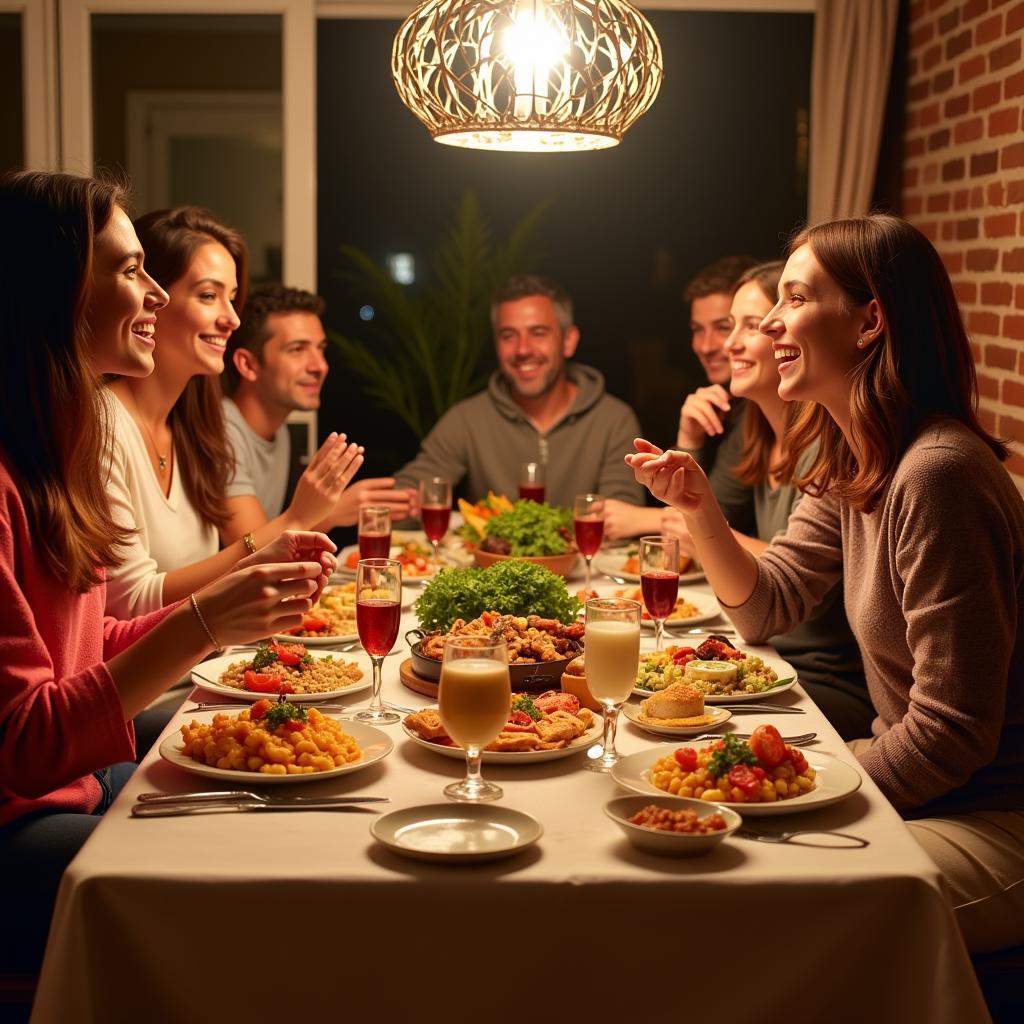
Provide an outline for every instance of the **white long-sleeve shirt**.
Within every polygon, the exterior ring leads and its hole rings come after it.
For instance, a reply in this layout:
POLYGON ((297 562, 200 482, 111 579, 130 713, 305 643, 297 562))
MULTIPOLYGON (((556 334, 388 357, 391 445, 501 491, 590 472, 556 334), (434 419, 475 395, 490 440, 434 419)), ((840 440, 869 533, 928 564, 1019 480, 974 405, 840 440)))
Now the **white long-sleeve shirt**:
POLYGON ((106 613, 125 620, 163 607, 163 584, 166 573, 208 558, 218 551, 217 529, 203 521, 188 499, 177 466, 177 458, 173 459, 168 471, 172 474, 170 492, 166 497, 149 457, 144 438, 137 424, 113 392, 107 391, 112 419, 112 451, 107 489, 114 518, 119 524, 137 531, 130 543, 118 550, 123 564, 108 571, 106 613))

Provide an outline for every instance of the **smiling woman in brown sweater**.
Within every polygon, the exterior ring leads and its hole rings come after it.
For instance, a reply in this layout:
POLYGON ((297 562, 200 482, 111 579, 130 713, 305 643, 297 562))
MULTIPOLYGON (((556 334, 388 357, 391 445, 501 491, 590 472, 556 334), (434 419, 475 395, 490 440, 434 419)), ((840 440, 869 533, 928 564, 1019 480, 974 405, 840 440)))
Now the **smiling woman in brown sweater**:
POLYGON ((947 879, 967 945, 975 952, 1024 943, 1024 502, 1002 465, 1007 450, 979 425, 974 361, 949 279, 935 248, 915 228, 893 217, 873 216, 823 224, 803 232, 792 244, 775 306, 761 324, 779 361, 781 397, 809 403, 787 443, 792 463, 816 439, 819 453, 797 483, 807 492, 784 533, 757 559, 736 543, 699 467, 683 452, 661 452, 642 439, 628 461, 653 494, 682 511, 716 593, 747 640, 761 640, 805 620, 842 573, 846 612, 863 654, 868 687, 877 714, 871 738, 850 743, 865 770, 899 811, 947 879))

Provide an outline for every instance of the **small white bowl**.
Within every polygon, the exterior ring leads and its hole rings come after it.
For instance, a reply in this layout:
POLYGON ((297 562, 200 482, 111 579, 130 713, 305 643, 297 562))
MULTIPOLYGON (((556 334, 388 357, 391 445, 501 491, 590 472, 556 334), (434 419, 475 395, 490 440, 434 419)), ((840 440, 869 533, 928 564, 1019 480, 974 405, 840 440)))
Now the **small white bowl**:
POLYGON ((738 813, 720 804, 684 797, 651 794, 619 797, 610 800, 604 807, 605 812, 620 828, 633 845, 644 852, 662 856, 686 857, 706 853, 741 827, 742 819, 738 813), (675 811, 683 809, 694 810, 701 818, 718 811, 728 826, 723 830, 707 833, 681 833, 661 831, 633 824, 628 820, 639 811, 652 803, 659 807, 675 811))

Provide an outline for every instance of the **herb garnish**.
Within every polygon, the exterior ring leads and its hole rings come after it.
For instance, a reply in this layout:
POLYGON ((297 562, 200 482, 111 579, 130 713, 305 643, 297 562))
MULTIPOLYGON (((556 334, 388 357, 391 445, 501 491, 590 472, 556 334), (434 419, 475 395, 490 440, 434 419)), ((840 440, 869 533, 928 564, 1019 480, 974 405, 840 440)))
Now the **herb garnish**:
POLYGON ((708 770, 716 778, 727 774, 734 767, 739 764, 753 765, 757 763, 757 759, 746 742, 731 734, 723 736, 723 749, 717 750, 712 754, 708 764, 708 770))
POLYGON ((286 701, 277 701, 264 714, 263 719, 266 723, 269 730, 273 731, 288 721, 306 722, 307 718, 307 709, 301 705, 286 701))
POLYGON ((257 671, 275 663, 279 660, 277 653, 270 649, 269 644, 261 643, 252 659, 252 668, 257 671))
POLYGON ((525 713, 534 721, 538 721, 543 717, 541 712, 537 708, 533 700, 529 696, 521 695, 511 704, 511 712, 515 712, 520 711, 525 713))

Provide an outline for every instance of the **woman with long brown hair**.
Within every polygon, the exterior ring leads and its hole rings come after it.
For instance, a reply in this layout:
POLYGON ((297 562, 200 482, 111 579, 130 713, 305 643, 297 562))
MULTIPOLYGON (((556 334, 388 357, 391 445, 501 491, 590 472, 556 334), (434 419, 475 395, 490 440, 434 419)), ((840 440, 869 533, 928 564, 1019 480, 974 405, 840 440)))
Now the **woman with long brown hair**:
POLYGON ((906 819, 914 835, 944 873, 969 950, 992 950, 1024 942, 1024 501, 1003 465, 1007 449, 978 422, 975 368, 950 279, 935 248, 919 231, 897 218, 879 215, 827 223, 805 230, 792 242, 776 305, 761 323, 779 365, 781 397, 807 402, 790 437, 792 464, 809 442, 818 441, 817 454, 796 481, 807 492, 783 536, 757 559, 735 541, 696 463, 682 452, 661 452, 638 438, 636 455, 626 456, 642 483, 683 513, 709 578, 744 637, 755 642, 805 619, 842 572, 847 612, 863 654, 869 691, 877 713, 873 736, 850 743, 864 769, 906 819))
POLYGON ((111 571, 108 583, 108 612, 118 616, 140 615, 175 601, 226 572, 239 558, 271 541, 285 530, 309 530, 324 520, 363 461, 361 449, 333 433, 300 479, 292 504, 278 517, 218 551, 222 532, 230 520, 225 493, 235 463, 226 435, 219 382, 228 338, 238 325, 246 294, 248 254, 241 236, 202 208, 182 207, 150 213, 134 222, 152 275, 167 289, 170 299, 160 318, 154 372, 146 378, 122 377, 110 385, 114 440, 108 494, 116 521, 135 532, 119 550, 122 563, 111 571))
MULTIPOLYGON (((782 532, 803 494, 782 471, 787 458, 786 433, 802 409, 800 403, 785 401, 779 394, 779 375, 769 338, 759 331, 760 323, 773 306, 784 262, 778 261, 752 266, 736 281, 730 309, 731 331, 723 346, 731 364, 730 396, 744 400, 740 428, 731 432, 722 445, 709 476, 710 487, 729 522, 752 523, 753 535, 733 531, 739 543, 754 555, 762 554, 776 535, 782 532)), ((769 641, 798 671, 801 684, 845 740, 869 734, 874 713, 866 688, 860 651, 844 614, 841 579, 825 595, 808 620, 769 641)), ((679 535, 682 547, 690 556, 696 553, 682 514, 669 506, 662 512, 662 531, 679 535)), ((810 465, 817 448, 814 444, 803 455, 795 473, 810 465)))
POLYGON ((15 882, 5 896, 5 919, 17 925, 0 929, 0 971, 38 968, 59 877, 129 774, 136 751, 132 719, 198 661, 222 644, 245 642, 297 624, 334 565, 331 541, 319 534, 287 534, 216 583, 172 607, 126 623, 104 617, 106 571, 115 566, 126 532, 112 516, 103 485, 110 423, 100 387, 103 374, 139 376, 152 372, 155 324, 168 296, 144 269, 143 254, 117 186, 71 175, 28 172, 0 178, 0 217, 5 233, 0 262, 6 297, 0 307, 0 815, 0 870, 15 882))

